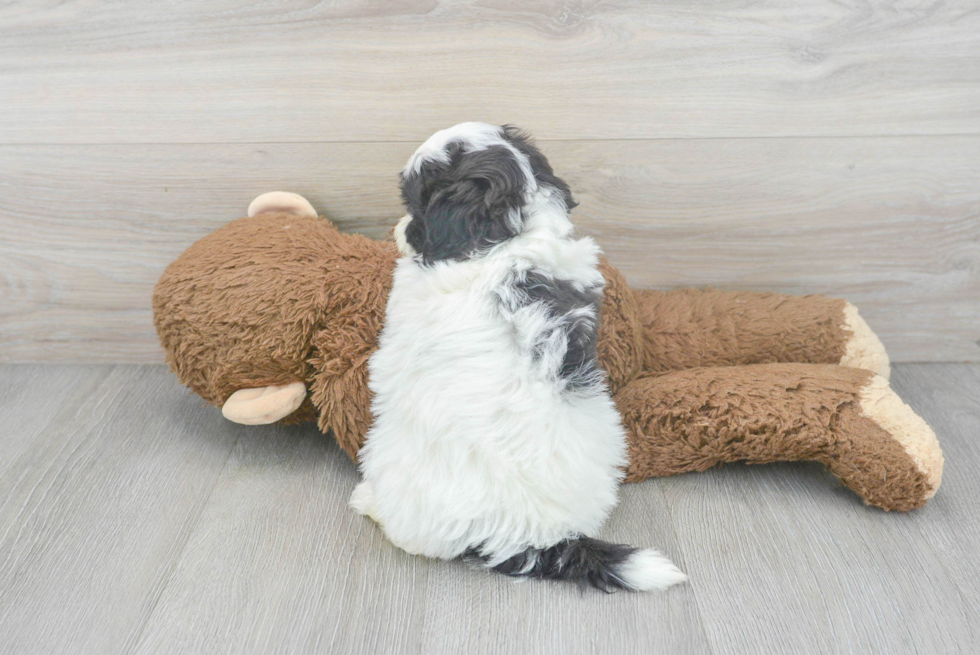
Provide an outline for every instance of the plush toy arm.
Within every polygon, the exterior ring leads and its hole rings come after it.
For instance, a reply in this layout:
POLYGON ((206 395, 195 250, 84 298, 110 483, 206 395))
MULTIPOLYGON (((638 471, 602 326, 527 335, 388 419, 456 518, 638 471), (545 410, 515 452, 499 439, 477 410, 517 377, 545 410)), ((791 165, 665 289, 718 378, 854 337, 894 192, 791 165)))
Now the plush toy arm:
POLYGON ((805 460, 822 462, 867 503, 888 510, 910 510, 921 506, 936 493, 941 481, 943 458, 937 439, 929 426, 895 395, 883 378, 859 369, 829 365, 799 364, 771 364, 754 366, 692 369, 636 379, 615 395, 629 436, 630 462, 626 481, 704 470, 726 462, 762 463, 805 460))
POLYGON ((350 349, 341 356, 331 356, 335 335, 327 330, 316 335, 314 342, 318 353, 312 361, 316 371, 311 386, 311 398, 318 411, 318 426, 324 433, 331 432, 338 444, 352 459, 356 460, 358 451, 362 445, 372 421, 371 409, 371 395, 368 383, 368 359, 371 351, 366 348, 356 350, 350 349))
POLYGON ((354 460, 372 422, 368 361, 375 350, 384 323, 385 309, 392 282, 397 253, 393 243, 380 243, 359 235, 343 235, 342 249, 343 259, 323 279, 321 286, 326 292, 317 328, 312 339, 312 355, 309 362, 314 372, 308 382, 312 404, 317 408, 319 427, 323 432, 331 432, 342 449, 354 460))
POLYGON ((840 364, 869 370, 888 379, 889 361, 883 345, 851 304, 843 300, 814 295, 800 296, 707 289, 681 289, 674 291, 633 290, 639 309, 644 353, 643 370, 647 373, 659 373, 703 366, 724 366, 779 362, 840 364))

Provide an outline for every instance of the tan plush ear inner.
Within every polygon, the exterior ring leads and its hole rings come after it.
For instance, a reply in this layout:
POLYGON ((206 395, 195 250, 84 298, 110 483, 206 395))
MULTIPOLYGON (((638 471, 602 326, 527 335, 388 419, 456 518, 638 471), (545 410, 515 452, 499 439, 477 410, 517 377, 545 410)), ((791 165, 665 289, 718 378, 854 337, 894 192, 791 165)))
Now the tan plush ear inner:
POLYGON ((234 422, 247 425, 259 425, 273 423, 287 416, 296 410, 306 397, 307 389, 301 381, 284 385, 271 385, 266 387, 242 389, 232 394, 222 407, 222 414, 228 419, 234 422))
POLYGON ((254 199, 249 206, 247 216, 252 217, 265 213, 284 213, 315 218, 318 214, 306 198, 297 194, 289 192, 276 191, 262 194, 254 199))
POLYGON ((845 345, 845 352, 840 361, 840 365, 869 370, 881 376, 886 380, 890 378, 890 362, 884 346, 878 337, 859 314, 857 308, 849 302, 845 304, 844 315, 844 328, 852 334, 845 345))
POLYGON ((874 421, 900 443, 917 467, 926 477, 932 488, 926 495, 927 500, 933 497, 941 484, 944 458, 936 435, 926 422, 913 411, 890 387, 887 380, 881 376, 874 376, 860 392, 859 401, 862 415, 874 421))

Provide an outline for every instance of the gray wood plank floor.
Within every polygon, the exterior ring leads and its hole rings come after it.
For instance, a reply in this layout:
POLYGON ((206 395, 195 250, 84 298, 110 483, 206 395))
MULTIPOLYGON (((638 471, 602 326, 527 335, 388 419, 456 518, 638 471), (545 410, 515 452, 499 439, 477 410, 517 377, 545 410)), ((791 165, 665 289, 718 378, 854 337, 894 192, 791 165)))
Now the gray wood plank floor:
POLYGON ((550 583, 517 583, 463 566, 408 556, 387 543, 377 528, 345 507, 357 470, 337 447, 313 427, 243 427, 226 422, 157 366, 0 365, 0 653, 265 653, 306 652, 511 653, 831 653, 835 652, 964 653, 980 650, 980 482, 980 366, 948 364, 897 365, 892 385, 937 430, 948 457, 943 487, 928 507, 910 514, 886 513, 866 507, 817 465, 732 466, 699 474, 626 485, 604 537, 663 549, 691 575, 691 582, 662 594, 600 595, 550 583))

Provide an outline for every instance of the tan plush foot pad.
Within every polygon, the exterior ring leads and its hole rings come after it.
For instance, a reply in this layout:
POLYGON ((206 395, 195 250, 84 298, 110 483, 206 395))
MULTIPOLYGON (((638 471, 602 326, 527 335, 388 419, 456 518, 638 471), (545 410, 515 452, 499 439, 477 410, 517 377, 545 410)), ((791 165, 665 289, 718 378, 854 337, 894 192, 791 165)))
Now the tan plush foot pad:
POLYGON ((241 389, 232 394, 221 408, 224 417, 234 422, 247 425, 260 425, 273 423, 289 415, 301 405, 306 396, 306 387, 301 381, 284 385, 272 385, 259 388, 241 389))
POLYGON ((288 192, 276 191, 260 195, 251 202, 248 209, 248 216, 252 217, 264 213, 286 213, 301 216, 316 217, 317 213, 308 200, 297 194, 288 192))
POLYGON ((925 500, 932 499, 941 484, 944 461, 944 457, 935 434, 928 424, 911 409, 890 387, 887 380, 881 376, 874 376, 861 391, 859 397, 862 416, 871 419, 900 443, 906 453, 913 461, 917 469, 925 476, 929 488, 925 494, 925 500))
POLYGON ((840 361, 840 365, 868 370, 888 380, 890 376, 890 362, 884 346, 878 337, 859 314, 857 308, 849 302, 844 307, 844 329, 851 334, 845 345, 845 352, 840 361))

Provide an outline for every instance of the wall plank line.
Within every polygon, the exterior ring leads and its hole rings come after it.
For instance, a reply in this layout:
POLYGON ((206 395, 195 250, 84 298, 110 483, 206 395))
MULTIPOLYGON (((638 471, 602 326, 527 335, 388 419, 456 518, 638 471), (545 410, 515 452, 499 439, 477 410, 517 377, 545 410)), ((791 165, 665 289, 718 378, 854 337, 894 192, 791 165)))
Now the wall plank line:
MULTIPOLYGON (((559 173, 569 181, 581 205, 572 215, 581 231, 594 236, 635 286, 665 288, 693 285, 844 296, 857 304, 897 361, 980 361, 980 137, 827 138, 540 142, 559 173)), ((400 214, 396 175, 415 144, 268 144, 264 145, 52 146, 2 146, 0 156, 0 361, 158 362, 162 359, 151 324, 148 298, 162 269, 192 242, 238 216, 255 194, 279 188, 300 192, 343 229, 382 238, 400 214)))
POLYGON ((573 2, 566 0, 463 2, 347 0, 336 2, 222 0, 218 2, 118 3, 94 0, 83 3, 4 3, 0 19, 0 143, 121 143, 418 141, 435 130, 465 120, 518 123, 542 138, 571 139, 980 133, 980 14, 969 0, 926 4, 815 0, 803 7, 793 0, 735 1, 706 5, 667 1, 573 2))

